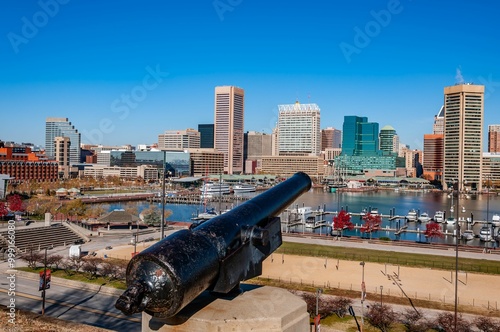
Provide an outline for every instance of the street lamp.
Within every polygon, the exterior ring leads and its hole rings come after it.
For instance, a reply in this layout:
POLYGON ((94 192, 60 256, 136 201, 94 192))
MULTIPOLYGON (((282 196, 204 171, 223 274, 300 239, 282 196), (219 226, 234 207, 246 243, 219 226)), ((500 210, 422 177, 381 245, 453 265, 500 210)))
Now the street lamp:
POLYGON ((363 261, 359 263, 362 267, 362 274, 361 293, 361 326, 362 326, 361 330, 363 330, 364 326, 364 301, 366 294, 366 288, 364 280, 364 274, 365 262, 363 261))
POLYGON ((381 292, 381 302, 380 300, 381 307, 383 303, 382 299, 383 293, 383 287, 381 284, 380 288, 381 292))
POLYGON ((321 288, 317 288, 316 295, 316 316, 318 315, 319 311, 319 297, 323 290, 321 288))

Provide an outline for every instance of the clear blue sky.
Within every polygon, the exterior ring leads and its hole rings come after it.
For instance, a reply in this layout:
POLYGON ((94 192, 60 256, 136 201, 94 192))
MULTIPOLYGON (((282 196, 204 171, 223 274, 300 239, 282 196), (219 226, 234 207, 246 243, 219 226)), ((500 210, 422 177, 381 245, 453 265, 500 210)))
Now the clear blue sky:
POLYGON ((277 120, 277 104, 317 102, 321 109, 321 128, 332 126, 341 129, 344 115, 366 116, 371 121, 394 126, 403 143, 422 149, 424 133, 432 133, 433 118, 443 103, 443 88, 458 82, 457 68, 465 81, 486 85, 485 126, 500 123, 500 4, 496 0, 460 1, 401 0, 365 1, 261 1, 255 0, 151 1, 5 0, 0 15, 0 140, 44 144, 45 121, 46 117, 68 117, 82 134, 82 142, 108 144, 151 144, 164 130, 194 128, 200 123, 213 123, 214 86, 235 85, 245 89, 245 131, 254 130, 270 133, 277 120))

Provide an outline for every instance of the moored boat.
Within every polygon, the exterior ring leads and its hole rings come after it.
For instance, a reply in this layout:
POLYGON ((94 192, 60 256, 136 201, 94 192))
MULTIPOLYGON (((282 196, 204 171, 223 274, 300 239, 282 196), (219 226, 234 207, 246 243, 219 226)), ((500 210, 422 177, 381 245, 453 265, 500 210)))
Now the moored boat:
POLYGON ((434 216, 433 218, 435 222, 440 223, 444 222, 444 212, 442 211, 436 211, 434 216))
POLYGON ((417 221, 417 211, 414 209, 410 209, 405 217, 409 222, 417 221))
POLYGON ((234 186, 233 185, 233 190, 235 194, 247 192, 254 192, 256 191, 256 187, 250 184, 241 183, 234 186))
POLYGON ((426 212, 422 212, 424 213, 421 213, 417 220, 419 222, 428 222, 430 219, 430 217, 428 213, 426 212))
POLYGON ((462 235, 462 239, 466 241, 468 241, 474 239, 475 235, 473 231, 471 230, 467 230, 463 231, 462 235))
POLYGON ((491 229, 487 226, 482 226, 480 230, 479 237, 481 241, 487 242, 492 240, 491 231, 491 229))

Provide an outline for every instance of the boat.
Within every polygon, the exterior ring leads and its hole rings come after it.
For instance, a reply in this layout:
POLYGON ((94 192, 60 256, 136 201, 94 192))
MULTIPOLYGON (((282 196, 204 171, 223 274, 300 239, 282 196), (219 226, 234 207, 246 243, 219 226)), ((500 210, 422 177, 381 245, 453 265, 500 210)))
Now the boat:
POLYGON ((413 221, 417 221, 417 211, 414 209, 410 209, 406 216, 405 217, 408 221, 413 222, 413 221))
POLYGON ((481 241, 487 242, 492 240, 491 231, 490 227, 484 226, 480 229, 479 237, 481 241))
POLYGON ((498 214, 494 214, 492 218, 492 225, 496 227, 500 227, 500 215, 498 214))
POLYGON ((206 220, 211 219, 219 215, 215 210, 213 207, 212 209, 208 209, 204 212, 198 214, 197 217, 191 219, 194 220, 206 220))
POLYGON ((373 215, 379 215, 379 211, 378 208, 373 208, 370 210, 370 214, 373 215))
POLYGON ((450 225, 454 225, 456 223, 456 219, 453 217, 449 217, 443 222, 450 225))
POLYGON ((308 219, 311 218, 313 212, 311 207, 301 207, 303 208, 299 208, 296 210, 297 216, 298 221, 299 221, 303 223, 307 223, 308 219))
POLYGON ((250 184, 241 183, 236 185, 233 188, 234 193, 236 194, 248 192, 254 192, 256 191, 256 187, 255 186, 250 184))
POLYGON ((206 182, 201 189, 202 193, 208 197, 210 195, 214 196, 215 195, 223 195, 230 194, 231 191, 229 185, 224 183, 222 183, 206 182))
POLYGON ((424 213, 421 213, 417 220, 418 222, 422 222, 422 223, 430 221, 431 218, 430 217, 428 213, 426 212, 422 212, 424 213))
POLYGON ((474 239, 475 235, 473 231, 471 230, 467 230, 463 231, 463 232, 461 236, 463 240, 468 241, 474 239))
POLYGON ((434 216, 433 218, 435 222, 440 223, 444 222, 444 217, 445 215, 443 211, 436 211, 434 216))

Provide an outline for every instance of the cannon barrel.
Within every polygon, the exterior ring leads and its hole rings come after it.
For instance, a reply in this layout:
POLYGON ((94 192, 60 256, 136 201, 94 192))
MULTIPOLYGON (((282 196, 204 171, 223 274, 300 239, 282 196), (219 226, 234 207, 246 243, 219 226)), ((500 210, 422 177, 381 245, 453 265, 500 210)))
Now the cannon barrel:
POLYGON ((115 307, 127 315, 143 311, 160 318, 168 318, 176 314, 205 290, 210 290, 217 293, 226 293, 238 288, 241 281, 252 278, 262 274, 262 261, 282 244, 280 219, 276 217, 302 194, 311 188, 311 180, 307 174, 299 172, 292 177, 233 209, 209 220, 194 228, 176 232, 134 256, 128 264, 126 280, 128 288, 117 300, 115 307))

